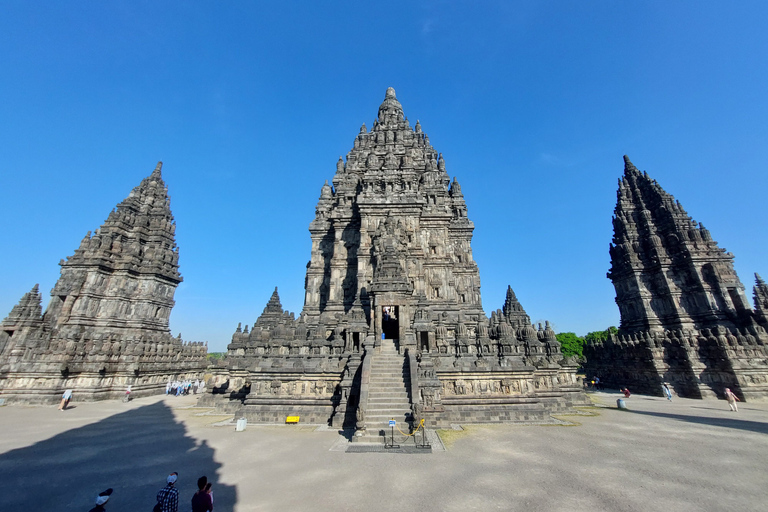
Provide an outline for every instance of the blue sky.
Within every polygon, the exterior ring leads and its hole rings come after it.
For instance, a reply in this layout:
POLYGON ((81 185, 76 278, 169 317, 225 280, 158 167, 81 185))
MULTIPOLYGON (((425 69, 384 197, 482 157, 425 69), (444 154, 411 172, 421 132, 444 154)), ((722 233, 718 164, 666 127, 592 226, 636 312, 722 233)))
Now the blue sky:
POLYGON ((8 2, 0 4, 0 192, 0 234, 0 318, 37 282, 46 302, 59 273, 58 260, 72 254, 87 231, 100 227, 111 209, 161 161, 176 221, 183 283, 178 288, 170 328, 188 340, 208 340, 210 350, 224 350, 238 322, 254 323, 276 285, 285 308, 300 313, 310 244, 308 229, 322 184, 333 177, 336 159, 348 152, 363 121, 370 127, 387 87, 393 86, 412 124, 419 119, 433 146, 445 156, 448 173, 460 181, 475 228, 473 252, 480 269, 485 312, 501 307, 509 283, 533 320, 551 320, 558 331, 588 332, 619 323, 613 288, 607 277, 612 212, 624 153, 680 200, 691 216, 706 226, 721 246, 736 254, 736 269, 751 298, 754 271, 767 277, 766 203, 768 38, 765 34, 766 2, 614 2, 246 2, 8 2))

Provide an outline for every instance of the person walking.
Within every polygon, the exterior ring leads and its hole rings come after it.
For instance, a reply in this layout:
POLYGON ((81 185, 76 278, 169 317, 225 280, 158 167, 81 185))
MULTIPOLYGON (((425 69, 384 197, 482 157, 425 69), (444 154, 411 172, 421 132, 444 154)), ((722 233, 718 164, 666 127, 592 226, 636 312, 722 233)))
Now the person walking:
POLYGON ((738 408, 736 402, 741 400, 729 389, 731 388, 725 388, 725 396, 728 403, 731 411, 738 412, 738 408))
POLYGON ((663 384, 663 390, 666 397, 670 402, 672 399, 672 395, 671 390, 669 386, 669 383, 665 382, 663 384))
POLYGON ((199 478, 197 483, 198 487, 198 491, 193 496, 191 502, 192 508, 192 512, 212 512, 213 506, 212 495, 210 491, 211 485, 207 480, 206 475, 199 478))
POLYGON ((66 389, 62 396, 62 399, 58 408, 58 410, 63 411, 68 406, 70 401, 72 397, 72 393, 73 393, 72 389, 66 389))
POLYGON ((178 472, 173 472, 166 478, 167 485, 161 489, 157 494, 157 503, 153 509, 153 512, 178 512, 178 490, 175 486, 178 476, 178 472))

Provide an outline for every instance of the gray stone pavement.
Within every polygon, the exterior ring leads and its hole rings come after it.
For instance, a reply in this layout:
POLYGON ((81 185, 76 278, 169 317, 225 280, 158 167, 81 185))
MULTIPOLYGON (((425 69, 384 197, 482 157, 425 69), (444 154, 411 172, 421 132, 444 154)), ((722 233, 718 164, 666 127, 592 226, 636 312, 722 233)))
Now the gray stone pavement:
POLYGON ((0 406, 0 479, 6 488, 0 495, 0 510, 88 511, 97 493, 110 486, 116 490, 106 508, 110 512, 151 511, 155 494, 170 471, 180 472, 180 512, 188 512, 197 477, 205 473, 214 483, 215 511, 454 511, 477 510, 574 511, 640 511, 765 510, 767 506, 766 461, 768 454, 768 403, 742 403, 738 413, 730 412, 725 401, 672 400, 634 395, 627 401, 629 412, 615 409, 616 393, 594 393, 594 401, 612 407, 588 409, 596 415, 566 417, 576 426, 474 426, 442 436, 448 449, 427 454, 348 453, 338 450, 339 436, 335 431, 307 426, 249 426, 245 432, 235 432, 233 426, 213 427, 225 418, 194 408, 195 397, 151 397, 124 404, 120 402, 80 403, 61 413, 54 407, 0 406))

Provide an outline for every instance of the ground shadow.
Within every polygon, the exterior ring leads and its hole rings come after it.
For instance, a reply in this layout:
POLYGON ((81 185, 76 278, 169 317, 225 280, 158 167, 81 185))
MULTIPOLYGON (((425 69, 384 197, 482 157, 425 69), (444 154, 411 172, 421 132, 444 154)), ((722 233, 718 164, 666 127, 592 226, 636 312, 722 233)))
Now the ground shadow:
POLYGON ((726 418, 718 418, 695 416, 658 412, 631 410, 627 411, 636 414, 647 415, 674 419, 687 422, 727 428, 736 429, 754 432, 768 434, 768 423, 756 421, 738 419, 735 415, 739 413, 734 413, 734 416, 726 418))
POLYGON ((205 443, 188 436, 184 425, 176 421, 170 408, 161 402, 120 413, 92 424, 67 431, 44 441, 0 455, 0 473, 6 492, 0 493, 0 510, 28 510, 85 511, 94 506, 96 494, 111 486, 114 492, 106 508, 110 512, 132 512, 152 509, 157 491, 164 485, 166 476, 173 471, 179 472, 179 511, 189 510, 191 497, 197 489, 196 482, 199 476, 206 475, 213 484, 216 511, 232 510, 237 498, 236 487, 218 484, 220 464, 214 459, 214 450, 205 443))

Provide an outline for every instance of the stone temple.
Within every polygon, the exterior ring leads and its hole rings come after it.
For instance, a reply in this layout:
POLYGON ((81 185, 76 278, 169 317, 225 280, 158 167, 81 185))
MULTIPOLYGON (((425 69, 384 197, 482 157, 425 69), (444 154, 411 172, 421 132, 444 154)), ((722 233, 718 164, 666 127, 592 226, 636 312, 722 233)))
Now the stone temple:
POLYGON ((61 261, 61 276, 54 287, 46 311, 42 311, 42 297, 36 284, 20 301, 0 324, 0 398, 29 402, 52 402, 58 400, 65 389, 73 388, 76 400, 91 400, 121 396, 128 384, 137 395, 159 392, 169 379, 202 378, 206 365, 207 347, 201 343, 188 343, 170 335, 169 322, 175 290, 182 278, 178 270, 178 249, 175 242, 175 223, 170 208, 170 202, 159 164, 155 170, 136 187, 110 214, 100 229, 85 236, 73 255, 61 261))
POLYGON ((332 183, 324 183, 310 229, 312 247, 306 273, 304 308, 298 318, 282 309, 276 288, 259 319, 251 326, 237 327, 223 365, 214 370, 215 385, 202 400, 259 422, 283 422, 288 415, 299 415, 303 421, 378 432, 391 419, 410 422, 424 418, 430 426, 462 422, 486 422, 543 420, 586 399, 576 380, 576 361, 564 359, 550 325, 534 327, 510 287, 503 307, 487 317, 482 306, 478 268, 472 256, 473 227, 458 180, 449 178, 444 158, 432 147, 418 120, 412 128, 392 87, 387 92, 370 131, 363 124, 345 160, 340 157, 332 183))
POLYGON ((755 310, 751 308, 743 286, 733 267, 733 255, 720 248, 707 229, 692 219, 677 201, 646 173, 642 173, 625 157, 624 175, 620 180, 613 222, 614 236, 610 247, 611 267, 608 276, 614 284, 621 320, 619 336, 585 347, 588 375, 598 375, 606 385, 626 386, 634 391, 660 395, 662 382, 669 382, 680 396, 698 398, 723 395, 724 389, 729 386, 742 399, 768 398, 768 343, 767 326, 768 288, 759 276, 754 290, 755 310))

